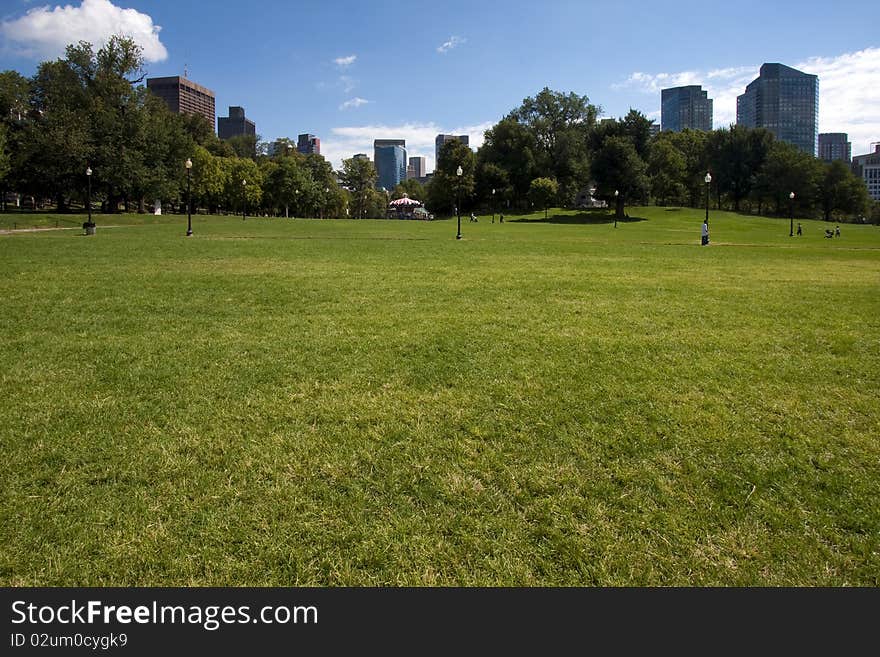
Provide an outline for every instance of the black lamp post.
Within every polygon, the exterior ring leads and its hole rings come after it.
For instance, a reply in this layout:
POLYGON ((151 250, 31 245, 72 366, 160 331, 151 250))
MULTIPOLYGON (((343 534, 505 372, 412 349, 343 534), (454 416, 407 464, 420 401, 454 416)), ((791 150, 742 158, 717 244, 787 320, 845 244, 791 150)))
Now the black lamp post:
POLYGON ((329 188, 325 187, 324 191, 324 195, 322 198, 322 220, 324 217, 325 213, 327 213, 327 209, 329 197, 328 198, 329 192, 329 188))
POLYGON ((92 220, 91 211, 91 180, 92 170, 88 166, 85 172, 87 177, 87 200, 88 226, 93 227, 94 225, 92 220))
POLYGON ((246 218, 246 180, 244 179, 242 180, 243 200, 243 222, 246 218))
POLYGON ((494 223, 495 219, 495 202, 494 200, 496 191, 493 187, 491 191, 492 197, 491 201, 492 205, 492 223, 494 223))
POLYGON ((191 237, 193 233, 191 223, 191 178, 192 162, 190 158, 187 158, 185 165, 187 176, 187 210, 188 220, 186 236, 191 237))
POLYGON ((300 191, 297 187, 297 189, 295 189, 295 194, 294 215, 294 219, 297 212, 298 205, 299 201, 299 195, 300 191))
POLYGON ((458 165, 456 172, 457 179, 456 194, 456 209, 458 220, 458 230, 456 238, 460 240, 462 238, 461 229, 460 204, 460 193, 461 181, 463 173, 462 167, 458 165))
POLYGON ((617 207, 619 195, 619 190, 615 190, 614 195, 615 199, 614 224, 614 228, 618 227, 617 226, 617 216, 618 214, 617 207))
POLYGON ((706 212, 705 221, 708 226, 709 219, 709 198, 710 184, 712 179, 711 175, 708 171, 704 179, 706 184, 706 212))
POLYGON ((790 192, 789 196, 790 202, 790 237, 794 236, 793 225, 793 203, 795 196, 795 192, 790 192))

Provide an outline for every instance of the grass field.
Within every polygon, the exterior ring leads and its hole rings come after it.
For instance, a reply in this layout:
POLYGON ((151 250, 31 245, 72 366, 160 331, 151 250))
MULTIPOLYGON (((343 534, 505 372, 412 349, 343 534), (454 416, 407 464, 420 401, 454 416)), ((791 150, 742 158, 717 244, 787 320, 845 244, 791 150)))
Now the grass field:
POLYGON ((455 222, 337 221, 193 217, 195 237, 185 239, 186 217, 96 216, 97 235, 81 237, 81 217, 3 215, 0 228, 65 225, 76 229, 0 233, 0 585, 279 585, 567 585, 880 586, 880 227, 843 225, 841 238, 824 239, 825 223, 804 221, 804 237, 788 238, 789 221, 711 212, 712 245, 699 247, 701 210, 629 208, 636 219, 614 225, 602 214, 555 213, 462 224, 464 240, 455 241, 455 222))

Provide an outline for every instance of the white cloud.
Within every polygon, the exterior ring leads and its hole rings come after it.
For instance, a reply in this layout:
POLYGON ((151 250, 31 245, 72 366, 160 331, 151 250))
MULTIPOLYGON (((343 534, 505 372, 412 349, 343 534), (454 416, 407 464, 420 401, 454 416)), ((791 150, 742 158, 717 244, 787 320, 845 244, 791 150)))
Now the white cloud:
POLYGON ((467 134, 469 138, 469 146, 474 150, 478 149, 484 142, 484 132, 493 126, 496 122, 485 122, 480 124, 455 128, 441 127, 431 121, 427 123, 407 123, 393 126, 383 125, 350 126, 333 128, 329 137, 321 141, 322 155, 329 160, 334 168, 339 169, 343 159, 351 158, 355 153, 365 153, 373 160, 373 139, 406 139, 407 157, 425 156, 427 171, 433 171, 435 164, 435 139, 438 134, 467 134))
MULTIPOLYGON (((846 53, 833 57, 813 57, 790 65, 798 70, 819 76, 819 132, 844 132, 849 135, 854 155, 869 152, 869 143, 880 140, 880 48, 868 48, 856 52, 846 53)), ((724 127, 736 122, 736 97, 744 93, 746 86, 759 75, 760 64, 707 71, 692 71, 650 74, 639 72, 633 73, 624 81, 611 86, 616 90, 632 89, 648 94, 656 94, 658 106, 661 88, 698 84, 702 85, 713 102, 715 128, 724 127)))
POLYGON ((166 60, 169 54, 159 38, 160 26, 154 24, 150 16, 133 9, 124 9, 116 6, 109 0, 83 0, 80 6, 67 5, 51 8, 47 6, 31 9, 24 16, 0 23, 0 35, 8 48, 23 56, 41 59, 50 59, 62 56, 67 45, 83 40, 100 49, 113 34, 122 34, 132 38, 143 50, 145 61, 154 62, 166 60))
POLYGON ((831 58, 811 58, 794 65, 797 69, 819 76, 819 132, 846 132, 852 145, 853 155, 868 153, 870 143, 880 140, 880 48, 870 48, 846 54, 831 58))
POLYGON ((359 107, 370 102, 371 101, 358 97, 356 97, 344 102, 340 105, 339 109, 342 110, 359 107))
POLYGON ((349 93, 357 86, 357 81, 349 76, 343 75, 339 79, 339 84, 347 95, 349 93))
POLYGON ((357 57, 356 55, 352 55, 344 57, 340 57, 333 60, 336 65, 341 68, 346 68, 351 65, 356 61, 357 57))
POLYGON ((466 39, 456 36, 451 36, 449 39, 436 49, 438 53, 444 54, 450 50, 466 42, 466 39))

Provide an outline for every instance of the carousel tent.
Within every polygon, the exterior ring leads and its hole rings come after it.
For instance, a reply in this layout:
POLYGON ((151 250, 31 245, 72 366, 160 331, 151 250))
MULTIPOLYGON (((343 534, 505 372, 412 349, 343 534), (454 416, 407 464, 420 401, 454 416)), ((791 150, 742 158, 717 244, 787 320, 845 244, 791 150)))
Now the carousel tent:
POLYGON ((414 199, 410 199, 405 193, 402 198, 396 199, 389 203, 389 207, 399 209, 409 209, 421 206, 422 203, 414 199))

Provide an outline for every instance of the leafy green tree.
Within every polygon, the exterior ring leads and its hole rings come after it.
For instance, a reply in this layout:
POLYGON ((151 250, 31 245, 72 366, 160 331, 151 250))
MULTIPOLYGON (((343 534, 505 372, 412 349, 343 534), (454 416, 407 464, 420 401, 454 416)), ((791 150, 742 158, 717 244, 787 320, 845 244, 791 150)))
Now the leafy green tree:
POLYGON ((249 135, 236 135, 225 140, 226 144, 230 146, 235 156, 241 158, 247 158, 255 160, 257 156, 257 144, 259 140, 258 135, 249 135))
POLYGON ((230 183, 229 178, 232 170, 224 165, 227 159, 214 156, 203 146, 197 145, 193 148, 191 176, 191 192, 195 201, 207 205, 211 210, 215 210, 224 203, 224 191, 230 183))
POLYGON ((306 169, 303 156, 297 153, 287 156, 277 157, 274 162, 275 166, 269 173, 266 179, 266 187, 269 194, 279 206, 284 208, 284 216, 288 218, 291 206, 295 214, 299 195, 311 187, 311 176, 310 171, 306 169))
POLYGON ((426 190, 424 185, 414 178, 410 178, 399 183, 392 192, 392 200, 402 198, 404 194, 409 198, 422 202, 425 198, 426 190))
POLYGON ((764 203, 772 203, 777 215, 787 214, 790 208, 790 193, 795 192, 795 204, 802 211, 808 211, 815 197, 817 184, 822 172, 820 162, 794 145, 779 141, 774 141, 770 144, 765 161, 753 182, 751 195, 758 204, 758 214, 762 213, 764 203))
POLYGON ((529 198, 530 202, 539 208, 543 208, 545 213, 545 219, 547 219, 548 213, 548 208, 556 198, 558 191, 558 185, 556 181, 548 178, 538 178, 533 180, 530 187, 529 198))
POLYGON ((716 190, 719 208, 721 195, 725 195, 732 201, 734 211, 739 212, 741 201, 749 196, 758 173, 763 166, 774 138, 771 132, 764 129, 752 129, 734 125, 727 129, 716 130, 710 134, 707 145, 711 172, 713 177, 712 183, 716 190))
POLYGON ((651 147, 651 128, 652 122, 642 113, 634 109, 630 109, 626 116, 619 123, 623 135, 629 138, 637 153, 644 161, 648 161, 651 147))
POLYGON ((302 155, 305 168, 309 173, 311 182, 302 195, 305 206, 313 211, 315 216, 320 216, 330 207, 331 193, 338 185, 335 174, 330 163, 319 154, 302 155))
POLYGON ((656 145, 661 142, 669 143, 681 154, 684 160, 684 174, 680 182, 684 185, 687 205, 691 207, 698 207, 703 204, 706 187, 704 180, 709 167, 707 149, 707 142, 710 132, 688 129, 678 132, 662 131, 652 144, 656 145))
POLYGON ((248 210, 252 212, 261 205, 262 197, 262 178, 260 170, 256 162, 248 158, 229 158, 227 162, 229 167, 229 175, 224 193, 227 207, 236 208, 240 212, 248 210))
POLYGON ((11 123, 17 123, 26 118, 29 109, 30 87, 30 81, 16 71, 7 70, 0 73, 0 122, 11 123))
POLYGON ((508 117, 523 125, 533 138, 538 172, 558 181, 562 204, 571 204, 578 192, 589 183, 589 152, 587 146, 588 134, 596 124, 599 108, 591 104, 588 97, 571 93, 565 94, 545 88, 535 96, 524 99, 521 105, 510 113, 508 117))
POLYGON ((458 202, 460 212, 464 208, 469 208, 474 189, 475 155, 468 146, 457 140, 448 142, 441 148, 434 174, 428 190, 428 203, 434 212, 454 212, 458 202), (462 168, 462 176, 457 175, 458 166, 462 168))
POLYGON ((677 134, 672 132, 666 132, 658 136, 653 145, 648 162, 648 172, 651 183, 651 192, 656 202, 662 205, 678 205, 682 203, 686 195, 685 181, 687 177, 685 156, 675 146, 672 140, 664 135, 677 134))
POLYGON ((475 184, 476 197, 487 206, 494 213, 503 208, 506 201, 509 197, 510 185, 507 171, 495 164, 481 161, 478 155, 475 184))
POLYGON ((625 217, 624 207, 627 200, 643 199, 647 194, 650 182, 647 173, 647 165, 638 154, 630 139, 623 136, 613 136, 605 139, 593 160, 593 177, 597 185, 597 196, 615 203, 615 217, 620 219, 625 217))
POLYGON ((825 169, 818 182, 818 200, 820 204, 824 220, 830 221, 834 212, 840 212, 846 214, 860 214, 867 210, 870 202, 864 182, 854 175, 842 161, 835 161, 825 165, 825 169))
POLYGON ((368 216, 373 216, 367 213, 370 197, 369 192, 374 189, 377 177, 376 169, 372 162, 365 158, 352 158, 343 161, 340 176, 341 183, 351 193, 353 200, 352 214, 356 218, 362 218, 368 216))
MULTIPOLYGON (((511 201, 516 205, 524 201, 527 197, 531 182, 534 178, 539 176, 536 154, 538 148, 535 136, 523 125, 513 118, 507 117, 486 132, 483 146, 478 151, 477 160, 481 168, 485 171, 487 167, 492 166, 503 172, 509 188, 507 200, 511 201)), ((481 196, 485 198, 485 190, 493 188, 491 182, 487 182, 482 189, 481 196)))

